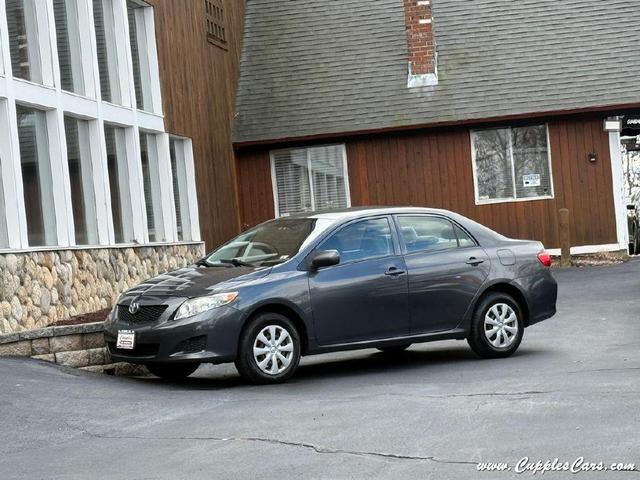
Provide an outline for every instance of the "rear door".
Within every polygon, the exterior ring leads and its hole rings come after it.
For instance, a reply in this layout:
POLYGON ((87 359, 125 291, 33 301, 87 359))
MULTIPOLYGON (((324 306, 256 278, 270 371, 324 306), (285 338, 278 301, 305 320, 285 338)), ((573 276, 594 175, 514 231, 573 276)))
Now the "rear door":
POLYGON ((408 290, 406 269, 391 218, 385 216, 356 221, 340 228, 321 244, 315 251, 337 250, 341 256, 339 265, 323 268, 309 274, 309 283, 314 322, 318 343, 322 345, 336 344, 407 335, 409 331, 408 290))
POLYGON ((396 219, 401 240, 408 274, 409 304, 411 334, 431 333, 453 329, 459 324, 475 296, 488 276, 490 264, 487 254, 465 230, 446 217, 431 215, 397 215, 396 219))

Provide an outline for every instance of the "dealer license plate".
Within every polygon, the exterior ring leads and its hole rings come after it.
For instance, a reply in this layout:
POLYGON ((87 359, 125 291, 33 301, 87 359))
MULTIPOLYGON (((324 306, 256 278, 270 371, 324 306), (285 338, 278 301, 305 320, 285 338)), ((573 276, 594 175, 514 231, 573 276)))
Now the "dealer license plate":
POLYGON ((118 349, 131 350, 135 349, 135 332, 128 330, 119 330, 118 333, 116 346, 118 349))

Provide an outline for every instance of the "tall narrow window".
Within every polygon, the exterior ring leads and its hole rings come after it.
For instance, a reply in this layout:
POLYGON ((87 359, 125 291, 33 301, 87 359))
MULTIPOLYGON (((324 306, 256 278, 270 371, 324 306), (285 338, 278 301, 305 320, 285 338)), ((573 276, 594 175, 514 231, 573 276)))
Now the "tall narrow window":
POLYGON ((153 111, 153 105, 151 93, 150 55, 148 46, 147 27, 145 17, 145 9, 150 8, 131 0, 127 0, 127 7, 129 26, 129 31, 133 65, 133 73, 137 108, 142 110, 149 111, 153 111))
POLYGON ((140 142, 145 204, 147 217, 147 224, 150 242, 161 242, 166 240, 162 226, 162 220, 163 216, 162 211, 160 183, 160 174, 158 166, 157 142, 156 135, 140 132, 140 142))
POLYGON ((10 46, 11 63, 14 77, 44 84, 41 53, 39 42, 38 16, 44 11, 46 16, 46 3, 38 0, 6 0, 6 9, 10 46))
POLYGON ((41 111, 17 105, 17 119, 25 206, 29 246, 53 245, 56 243, 55 220, 53 197, 53 186, 49 153, 46 113, 41 111))
POLYGON ((129 222, 125 221, 125 212, 130 211, 130 198, 128 194, 129 188, 129 178, 126 160, 125 131, 123 128, 106 125, 104 126, 105 134, 111 203, 111 207, 114 229, 115 243, 129 243, 133 241, 133 233, 129 222))
POLYGON ((191 235, 189 205, 187 194, 188 190, 187 171, 187 141, 175 138, 170 138, 170 152, 174 199, 175 205, 178 241, 192 240, 191 235))
POLYGON ((476 203, 490 203, 506 201, 549 198, 553 198, 553 188, 551 174, 551 159, 546 125, 537 125, 524 127, 480 130, 471 132, 473 161, 476 185, 476 203))
POLYGON ((89 122, 77 119, 66 115, 64 120, 71 191, 71 195, 76 245, 98 245, 98 229, 96 217, 96 207, 93 183, 93 173, 91 161, 89 138, 89 122))
POLYGON ((68 91, 80 94, 84 94, 85 90, 82 67, 81 45, 79 25, 77 0, 53 0, 54 11, 61 84, 62 89, 68 91))
POLYGON ((122 104, 122 94, 120 86, 118 69, 119 69, 116 44, 114 0, 93 0, 94 22, 95 26, 98 62, 101 94, 102 100, 111 103, 122 104))
POLYGON ((275 187, 274 196, 276 200, 277 216, 283 216, 308 211, 346 207, 350 205, 346 172, 346 160, 342 144, 302 149, 279 150, 271 153, 272 161, 272 172, 275 187))

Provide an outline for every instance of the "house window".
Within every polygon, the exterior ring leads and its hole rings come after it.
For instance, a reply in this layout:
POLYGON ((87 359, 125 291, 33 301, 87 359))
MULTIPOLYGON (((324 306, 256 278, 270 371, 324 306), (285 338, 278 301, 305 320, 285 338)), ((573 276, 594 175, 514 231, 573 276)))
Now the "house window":
POLYGON ((47 24, 46 3, 38 0, 6 0, 6 9, 10 48, 11 63, 14 77, 42 84, 51 84, 50 79, 44 74, 42 57, 43 51, 40 44, 41 29, 46 28, 47 24))
POLYGON ((477 204, 553 198, 553 187, 547 125, 520 127, 472 131, 471 136, 476 198, 477 204))
POLYGON ((93 0, 93 10, 100 84, 101 97, 103 101, 118 104, 123 104, 122 94, 119 77, 119 63, 116 44, 115 11, 114 0, 93 0))
POLYGON ((21 169, 24 195, 28 240, 30 246, 45 246, 56 245, 56 232, 51 165, 49 155, 49 148, 47 122, 47 114, 43 111, 16 105, 21 169))
POLYGON ((170 137, 170 155, 172 175, 172 184, 173 188, 178 241, 191 240, 190 215, 189 211, 188 190, 188 170, 187 166, 188 150, 188 142, 187 140, 170 137))
POLYGON ((207 38, 209 42, 222 48, 227 49, 227 43, 225 21, 225 14, 222 0, 205 0, 206 25, 207 31, 207 38))
POLYGON ((345 149, 343 145, 326 146, 297 149, 282 150, 271 152, 272 170, 272 176, 274 189, 275 209, 277 216, 285 216, 297 213, 317 210, 349 207, 350 203, 345 149))
POLYGON ((132 0, 127 0, 127 8, 129 27, 129 33, 133 64, 133 74, 137 108, 141 110, 149 111, 153 111, 152 91, 151 90, 150 56, 147 33, 148 27, 146 20, 145 10, 151 8, 132 0))
POLYGON ((148 233, 150 242, 161 242, 166 240, 163 230, 162 221, 163 217, 160 181, 160 174, 156 135, 140 131, 140 146, 143 178, 144 196, 147 220, 148 233))
POLYGON ((60 73, 61 86, 63 90, 74 92, 80 94, 85 94, 85 90, 82 67, 81 43, 79 25, 77 0, 54 0, 53 4, 56 29, 57 44, 60 73))
POLYGON ((96 218, 96 205, 93 181, 93 172, 90 145, 89 122, 65 115, 64 121, 67 151, 67 156, 71 193, 72 208, 76 245, 98 245, 98 228, 96 218))

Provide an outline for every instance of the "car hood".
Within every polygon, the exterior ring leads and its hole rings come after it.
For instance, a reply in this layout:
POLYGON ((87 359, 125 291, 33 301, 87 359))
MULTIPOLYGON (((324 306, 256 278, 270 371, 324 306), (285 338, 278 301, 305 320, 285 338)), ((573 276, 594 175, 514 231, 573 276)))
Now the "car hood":
POLYGON ((130 289, 121 296, 119 303, 127 304, 134 300, 144 300, 144 303, 159 301, 163 301, 169 298, 191 298, 210 294, 237 287, 268 275, 271 270, 270 268, 257 269, 249 267, 209 267, 193 265, 174 271, 163 274, 146 281, 130 289))

